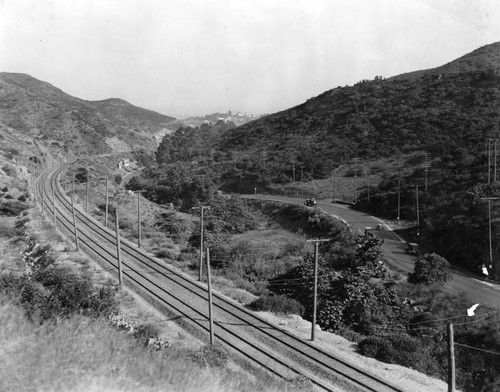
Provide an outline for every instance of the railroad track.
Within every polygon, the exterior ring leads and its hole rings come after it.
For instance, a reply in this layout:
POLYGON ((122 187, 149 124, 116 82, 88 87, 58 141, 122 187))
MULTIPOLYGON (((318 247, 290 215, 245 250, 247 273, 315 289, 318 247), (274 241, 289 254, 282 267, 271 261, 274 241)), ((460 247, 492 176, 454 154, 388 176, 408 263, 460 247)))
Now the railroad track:
MULTIPOLYGON (((287 379, 292 379, 298 376, 307 377, 319 390, 334 391, 342 390, 359 391, 402 391, 402 389, 336 356, 321 349, 314 344, 277 327, 223 296, 213 293, 215 335, 216 339, 248 360, 261 366, 278 376, 287 379)), ((158 261, 127 241, 122 239, 121 245, 123 277, 126 285, 134 286, 156 302, 181 318, 183 323, 195 328, 208 336, 209 326, 208 318, 207 289, 204 285, 158 261)), ((96 257, 117 275, 116 239, 115 233, 75 208, 77 221, 79 243, 89 255, 96 257)), ((44 211, 52 218, 53 205, 52 193, 54 195, 58 228, 70 235, 74 236, 71 203, 61 188, 58 178, 62 169, 58 169, 38 179, 36 186, 38 197, 44 192, 44 211)))

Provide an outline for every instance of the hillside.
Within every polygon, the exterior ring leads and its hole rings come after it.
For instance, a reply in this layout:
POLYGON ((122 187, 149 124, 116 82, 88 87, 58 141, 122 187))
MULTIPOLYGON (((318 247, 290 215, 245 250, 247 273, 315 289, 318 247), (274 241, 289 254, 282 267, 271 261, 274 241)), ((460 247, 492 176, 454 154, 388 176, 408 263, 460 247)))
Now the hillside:
POLYGON ((194 155, 197 162, 206 162, 217 174, 219 188, 229 192, 252 192, 262 190, 293 193, 302 192, 302 181, 314 185, 314 180, 325 179, 323 183, 345 184, 357 207, 382 217, 417 222, 416 187, 419 187, 418 226, 407 232, 407 239, 419 242, 424 250, 444 255, 452 264, 480 273, 482 264, 489 266, 490 277, 500 277, 500 225, 496 218, 500 215, 500 206, 492 202, 493 229, 493 262, 488 259, 488 207, 481 199, 485 197, 500 197, 498 183, 489 186, 487 182, 500 180, 500 176, 494 176, 494 142, 490 141, 490 160, 487 155, 487 140, 496 138, 500 140, 500 41, 478 49, 440 67, 400 75, 385 79, 379 76, 372 80, 362 80, 353 86, 337 87, 290 109, 270 115, 218 134, 218 141, 210 145, 210 151, 193 148, 198 141, 210 136, 210 129, 174 134, 163 140, 157 154, 162 163, 191 162, 194 155), (335 169, 345 165, 334 180, 332 173, 335 169), (400 192, 400 209, 398 199, 398 188, 400 192))
POLYGON ((500 191, 494 171, 495 143, 491 140, 489 160, 487 140, 500 138, 500 42, 480 48, 456 60, 437 68, 400 75, 387 79, 378 76, 372 81, 363 80, 353 86, 335 88, 307 101, 303 104, 244 125, 226 133, 221 147, 223 151, 247 151, 256 163, 252 172, 247 171, 246 175, 259 180, 260 186, 269 186, 278 182, 290 183, 292 179, 291 161, 298 167, 303 167, 305 181, 315 178, 327 178, 339 164, 357 162, 365 185, 370 181, 368 175, 376 174, 381 180, 370 187, 370 200, 366 185, 360 186, 356 207, 390 219, 399 216, 403 219, 414 221, 418 213, 420 224, 407 234, 411 239, 420 243, 423 249, 441 254, 454 264, 479 274, 482 265, 488 266, 490 279, 500 278, 500 226, 497 219, 500 209, 497 203, 492 203, 493 230, 492 262, 488 253, 488 214, 486 204, 480 200, 485 197, 500 197, 500 191), (398 162, 400 167, 367 169, 373 161, 384 157, 398 162), (416 186, 420 187, 420 210, 416 210, 416 186), (400 189, 401 210, 397 209, 398 203, 398 189, 400 189), (409 153, 419 153, 420 157, 409 158, 409 153), (425 161, 430 169, 426 173, 422 166, 425 161))
POLYGON ((500 42, 486 46, 438 68, 405 74, 387 79, 378 76, 372 81, 363 80, 353 86, 339 87, 328 91, 300 105, 246 124, 228 133, 221 148, 225 150, 249 151, 255 154, 264 150, 273 151, 273 161, 294 161, 304 164, 304 170, 316 177, 326 176, 337 164, 357 157, 367 159, 426 149, 437 155, 442 155, 459 146, 473 151, 484 150, 484 140, 497 134, 500 120, 500 42))
POLYGON ((165 125, 176 119, 155 112, 137 107, 119 99, 112 99, 94 102, 82 100, 71 96, 48 83, 36 79, 26 74, 8 73, 0 73, 0 135, 9 140, 13 148, 25 147, 33 153, 41 149, 54 156, 105 153, 129 150, 142 147, 153 148, 156 143, 152 136, 165 130, 165 125))

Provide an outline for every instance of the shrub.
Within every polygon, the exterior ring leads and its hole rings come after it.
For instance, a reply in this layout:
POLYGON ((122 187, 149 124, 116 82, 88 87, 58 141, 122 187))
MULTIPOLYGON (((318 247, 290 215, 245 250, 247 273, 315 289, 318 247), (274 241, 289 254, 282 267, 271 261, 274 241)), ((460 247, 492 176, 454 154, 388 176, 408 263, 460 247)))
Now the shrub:
POLYGON ((33 279, 29 279, 27 275, 17 276, 12 274, 0 275, 0 287, 3 292, 18 298, 29 319, 42 321, 58 317, 68 317, 76 313, 82 313, 91 317, 107 316, 116 312, 117 308, 114 289, 107 287, 95 288, 88 278, 83 278, 66 269, 49 267, 43 270, 38 271, 33 275, 33 279))
POLYGON ((32 237, 29 237, 26 242, 27 244, 24 252, 23 259, 26 265, 30 268, 33 273, 54 264, 56 259, 55 258, 51 251, 52 249, 49 244, 41 244, 37 242, 36 238, 32 237))
POLYGON ((146 324, 139 326, 134 332, 134 337, 140 341, 142 343, 147 346, 151 338, 152 339, 157 339, 160 335, 161 331, 160 331, 159 327, 153 324, 146 324))
POLYGON ((123 219, 124 220, 119 220, 119 228, 123 230, 131 229, 133 227, 132 223, 127 220, 123 219))
POLYGON ((362 354, 384 362, 397 364, 431 374, 437 373, 438 365, 438 359, 433 357, 422 340, 403 333, 398 333, 393 335, 381 336, 370 336, 358 343, 359 350, 362 354))
POLYGON ((7 164, 2 167, 2 168, 5 173, 9 176, 11 177, 15 177, 17 176, 17 172, 14 166, 10 165, 11 164, 7 164))
POLYGON ((8 216, 14 216, 18 215, 30 207, 28 205, 17 200, 12 200, 14 201, 4 202, 0 202, 0 214, 2 214, 8 216))
POLYGON ((117 185, 120 185, 122 182, 122 177, 118 175, 117 175, 114 180, 117 185))
POLYGON ((192 358, 199 366, 204 367, 221 367, 225 366, 227 362, 229 357, 225 349, 219 344, 212 345, 214 346, 209 345, 203 346, 200 350, 196 351, 192 354, 192 358))
POLYGON ((315 390, 311 380, 306 377, 302 375, 290 380, 288 385, 287 386, 287 391, 294 392, 312 392, 315 390))
POLYGON ((287 297, 283 295, 274 295, 270 296, 264 295, 259 298, 248 305, 248 308, 258 311, 267 311, 272 312, 278 314, 285 314, 283 315, 293 314, 302 315, 304 312, 304 306, 299 302, 293 299, 287 297))
POLYGON ((411 283, 420 283, 425 285, 438 284, 444 285, 451 277, 449 270, 450 266, 446 259, 434 253, 430 254, 426 254, 415 263, 414 272, 410 273, 407 280, 411 283))

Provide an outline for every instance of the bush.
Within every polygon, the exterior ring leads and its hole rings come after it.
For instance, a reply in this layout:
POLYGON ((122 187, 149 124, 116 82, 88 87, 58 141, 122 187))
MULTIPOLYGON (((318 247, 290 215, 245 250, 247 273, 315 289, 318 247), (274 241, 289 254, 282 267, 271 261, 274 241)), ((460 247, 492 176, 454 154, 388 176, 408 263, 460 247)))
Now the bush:
POLYGON ((212 345, 207 345, 192 354, 192 357, 195 363, 202 367, 221 367, 225 366, 227 362, 229 357, 225 349, 219 344, 212 345))
POLYGON ((299 302, 293 299, 287 297, 283 295, 274 295, 270 296, 264 295, 259 298, 248 305, 248 308, 257 311, 267 311, 278 314, 282 314, 286 315, 293 314, 302 315, 304 312, 304 306, 299 302))
POLYGON ((138 327, 134 332, 134 337, 147 346, 151 338, 152 339, 157 339, 160 335, 161 331, 160 331, 159 327, 153 324, 146 324, 138 327))
POLYGON ((409 283, 420 283, 425 285, 438 284, 443 285, 452 277, 449 271, 450 265, 446 259, 434 253, 431 254, 426 254, 415 263, 414 272, 409 274, 408 279, 409 283))
POLYGON ((8 216, 16 216, 18 215, 29 208, 29 205, 28 205, 17 200, 11 200, 13 201, 5 202, 0 202, 0 214, 8 216))
POLYGON ((106 287, 102 287, 98 289, 93 286, 89 278, 78 276, 66 268, 47 268, 36 273, 33 277, 34 281, 40 283, 45 290, 45 298, 43 303, 39 304, 43 315, 43 319, 55 317, 67 317, 75 313, 82 313, 90 317, 107 316, 116 311, 117 305, 114 295, 114 289, 106 287))
POLYGON ((398 364, 406 367, 410 367, 419 371, 429 374, 436 374, 438 367, 438 359, 433 357, 422 340, 403 333, 393 334, 394 335, 380 336, 375 335, 367 338, 358 343, 358 347, 361 354, 371 357, 384 362, 398 364))
POLYGON ((124 220, 119 220, 119 228, 123 230, 125 230, 132 229, 133 226, 131 222, 127 220, 123 219, 124 220))
POLYGON ((315 390, 311 380, 304 376, 299 376, 295 378, 290 380, 289 384, 287 386, 287 391, 294 392, 312 392, 315 390))
POLYGON ((161 248, 155 252, 155 256, 159 258, 169 259, 170 260, 174 260, 178 257, 176 252, 175 251, 163 248, 161 248))

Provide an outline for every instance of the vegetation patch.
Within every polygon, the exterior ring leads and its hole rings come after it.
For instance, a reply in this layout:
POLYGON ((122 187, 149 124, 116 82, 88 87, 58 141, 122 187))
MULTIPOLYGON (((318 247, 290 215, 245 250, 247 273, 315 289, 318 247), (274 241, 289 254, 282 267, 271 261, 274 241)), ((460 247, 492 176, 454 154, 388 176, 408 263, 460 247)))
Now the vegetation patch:
POLYGON ((304 306, 299 302, 295 300, 282 295, 273 295, 269 296, 265 295, 267 296, 262 296, 248 305, 249 309, 257 311, 268 311, 276 314, 287 315, 293 314, 300 315, 304 314, 304 306))

